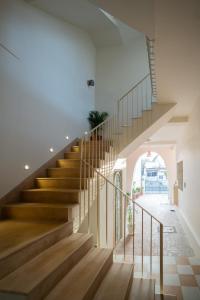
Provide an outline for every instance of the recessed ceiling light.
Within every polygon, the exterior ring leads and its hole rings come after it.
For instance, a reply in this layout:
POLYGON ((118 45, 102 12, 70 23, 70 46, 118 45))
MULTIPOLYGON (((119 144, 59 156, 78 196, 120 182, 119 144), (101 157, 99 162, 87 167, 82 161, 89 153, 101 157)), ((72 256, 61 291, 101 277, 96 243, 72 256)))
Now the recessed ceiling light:
POLYGON ((30 168, 30 166, 26 164, 25 166, 24 164, 24 169, 27 170, 31 169, 30 168))

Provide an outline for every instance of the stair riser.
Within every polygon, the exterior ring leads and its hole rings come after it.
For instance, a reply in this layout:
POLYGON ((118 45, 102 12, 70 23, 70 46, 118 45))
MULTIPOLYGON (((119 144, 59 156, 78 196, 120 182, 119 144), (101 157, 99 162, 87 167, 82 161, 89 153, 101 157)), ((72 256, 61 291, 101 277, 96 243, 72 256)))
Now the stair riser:
POLYGON ((73 146, 71 149, 72 152, 78 152, 76 153, 80 152, 80 147, 78 146, 73 146))
MULTIPOLYGON (((58 178, 60 177, 64 178, 62 177, 76 177, 80 178, 80 168, 72 169, 68 168, 70 169, 60 168, 56 168, 54 169, 49 169, 47 172, 48 177, 58 178)), ((92 172, 91 170, 89 175, 89 171, 88 167, 85 171, 85 176, 83 177, 88 177, 90 175, 91 178, 92 176, 92 172)))
MULTIPOLYGON (((90 150, 89 152, 89 150, 85 153, 84 151, 83 157, 86 158, 97 158, 104 159, 105 157, 105 153, 102 153, 102 151, 98 149, 97 152, 90 150)), ((80 157, 80 153, 72 152, 70 153, 65 153, 64 155, 65 159, 79 159, 80 157)))
MULTIPOLYGON (((57 163, 57 167, 64 168, 80 168, 80 160, 73 160, 66 159, 62 160, 58 160, 57 163)), ((93 167, 99 168, 100 166, 100 160, 95 160, 97 161, 93 161, 93 167)))
MULTIPOLYGON (((19 295, 25 297, 20 299, 29 300, 42 300, 59 281, 71 270, 86 253, 90 250, 93 245, 93 241, 91 237, 85 242, 75 251, 62 262, 55 270, 48 274, 48 276, 33 289, 30 294, 26 295, 19 295)), ((15 300, 16 295, 14 294, 9 294, 9 299, 10 300, 15 300)), ((8 296, 7 292, 3 297, 1 295, 1 300, 7 300, 6 296, 8 296)))
POLYGON ((3 217, 5 218, 9 218, 19 220, 39 221, 44 220, 42 221, 46 221, 67 222, 69 213, 68 208, 50 207, 32 207, 12 206, 14 207, 6 206, 8 207, 3 207, 2 212, 3 217))
POLYGON ((61 226, 55 230, 46 234, 41 237, 36 239, 30 243, 27 244, 20 248, 20 250, 17 250, 9 255, 5 257, 0 259, 0 279, 1 279, 8 274, 12 272, 25 263, 39 254, 43 251, 62 239, 63 238, 72 234, 73 228, 73 224, 74 223, 70 222, 61 226))
MULTIPOLYGON (((36 179, 36 184, 38 188, 52 188, 65 189, 69 188, 70 189, 79 189, 80 187, 80 180, 78 179, 36 179)), ((82 189, 85 186, 86 189, 87 187, 87 180, 85 180, 85 185, 84 184, 84 180, 82 180, 81 185, 82 189)))
MULTIPOLYGON (((84 150, 85 148, 87 152, 89 149, 93 149, 94 152, 94 150, 97 151, 97 149, 101 149, 104 152, 106 152, 109 147, 108 143, 104 145, 100 144, 96 144, 90 143, 90 146, 89 144, 85 144, 84 146, 84 150)), ((73 146, 71 149, 71 152, 74 152, 79 153, 81 148, 82 147, 77 146, 73 146)))
MULTIPOLYGON (((99 141, 95 142, 97 141, 89 141, 91 142, 87 142, 82 146, 85 148, 89 148, 89 147, 94 149, 98 148, 96 149, 105 149, 103 150, 108 151, 110 146, 112 145, 112 142, 109 143, 109 141, 106 142, 105 140, 103 143, 99 141)), ((80 144, 79 147, 81 148, 80 144)))
POLYGON ((67 193, 69 192, 57 192, 43 191, 39 192, 27 191, 23 191, 21 194, 21 198, 23 202, 38 203, 60 203, 64 204, 71 203, 78 203, 79 201, 79 192, 67 193))

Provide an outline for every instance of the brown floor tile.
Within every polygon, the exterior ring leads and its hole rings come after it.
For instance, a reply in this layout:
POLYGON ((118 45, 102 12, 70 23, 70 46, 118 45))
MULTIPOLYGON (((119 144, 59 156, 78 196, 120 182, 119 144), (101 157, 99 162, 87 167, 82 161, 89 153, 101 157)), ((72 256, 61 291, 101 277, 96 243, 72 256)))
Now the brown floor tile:
POLYGON ((173 295, 177 296, 177 300, 183 300, 182 291, 181 292, 181 287, 173 286, 164 286, 164 294, 173 295))
POLYGON ((195 275, 200 274, 200 266, 199 265, 197 266, 196 265, 192 266, 192 267, 194 274, 197 274, 195 275))
POLYGON ((194 275, 179 275, 179 279, 180 279, 181 286, 193 287, 197 286, 197 283, 194 275))
POLYGON ((176 258, 177 264, 178 265, 190 265, 189 259, 186 257, 178 257, 176 258))
POLYGON ((168 264, 164 265, 164 273, 168 273, 173 274, 177 273, 177 266, 175 265, 166 265, 168 264))

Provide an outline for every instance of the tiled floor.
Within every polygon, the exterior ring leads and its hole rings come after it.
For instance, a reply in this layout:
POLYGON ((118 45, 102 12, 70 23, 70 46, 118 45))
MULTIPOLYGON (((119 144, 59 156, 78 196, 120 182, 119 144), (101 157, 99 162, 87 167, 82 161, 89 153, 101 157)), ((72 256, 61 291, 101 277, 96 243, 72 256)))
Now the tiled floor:
MULTIPOLYGON (((167 198, 162 196, 154 196, 146 197, 147 196, 140 198, 139 203, 146 208, 166 226, 175 226, 177 232, 173 233, 164 233, 164 290, 165 294, 176 295, 178 300, 200 300, 200 259, 194 256, 194 252, 189 243, 186 235, 175 212, 171 212, 171 206, 167 204, 167 198)), ((154 228, 153 233, 153 240, 152 276, 156 279, 156 292, 159 293, 159 235, 157 228, 154 228)), ((135 252, 135 271, 134 276, 140 278, 142 274, 141 265, 141 252, 142 250, 140 241, 141 239, 141 232, 138 228, 136 231, 135 252)), ((147 230, 144 226, 145 238, 148 242, 144 243, 144 247, 143 251, 144 255, 144 260, 143 273, 144 277, 149 278, 150 272, 149 239, 148 220, 143 223, 147 226, 147 230)), ((131 237, 128 237, 126 244, 126 260, 132 262, 133 242, 131 237)), ((116 259, 119 260, 123 257, 123 245, 119 245, 116 252, 116 259)), ((136 220, 136 226, 141 229, 141 216, 138 212, 136 220)))

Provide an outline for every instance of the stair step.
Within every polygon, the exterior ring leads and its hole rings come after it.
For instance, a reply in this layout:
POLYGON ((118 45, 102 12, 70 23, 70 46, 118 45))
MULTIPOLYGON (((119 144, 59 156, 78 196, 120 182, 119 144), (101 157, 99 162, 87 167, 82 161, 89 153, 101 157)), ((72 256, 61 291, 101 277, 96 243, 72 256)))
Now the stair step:
POLYGON ((39 220, 48 221, 67 222, 72 215, 72 211, 75 206, 77 206, 77 204, 70 205, 62 204, 40 203, 15 203, 11 204, 8 204, 2 207, 2 213, 3 217, 21 220, 35 220, 35 221, 39 220))
POLYGON ((42 203, 78 203, 79 201, 79 189, 60 189, 52 188, 50 189, 31 189, 22 191, 21 196, 21 198, 23 202, 42 203))
MULTIPOLYGON (((74 168, 79 167, 80 169, 80 163, 81 163, 80 159, 61 159, 57 160, 57 167, 64 168, 74 168)), ((95 159, 94 161, 93 159, 93 167, 99 168, 100 167, 100 163, 101 163, 99 159, 95 159)))
MULTIPOLYGON (((71 178, 73 177, 64 178, 58 177, 60 178, 36 178, 36 184, 38 188, 52 188, 65 189, 69 188, 72 189, 76 189, 80 188, 80 179, 78 178, 71 178)), ((83 188, 84 186, 87 187, 87 179, 82 178, 81 181, 81 187, 83 188)))
POLYGON ((20 299, 37 300, 42 300, 50 291, 73 267, 89 250, 92 246, 93 242, 92 239, 92 235, 76 233, 60 241, 15 271, 4 278, 0 282, 0 300, 9 299, 16 299, 16 294, 20 299))
MULTIPOLYGON (((66 177, 64 178, 71 177, 76 177, 80 178, 80 167, 78 168, 51 168, 47 170, 47 176, 50 177, 66 177)), ((88 177, 89 175, 89 168, 86 168, 85 172, 85 176, 88 177)), ((92 174, 92 170, 90 170, 90 177, 92 174)))
POLYGON ((100 286, 95 295, 94 300, 112 300, 110 299, 117 300, 123 300, 127 299, 127 294, 128 296, 129 292, 133 279, 133 265, 129 264, 114 263, 109 270, 102 282, 100 286))
POLYGON ((155 280, 151 279, 146 279, 134 278, 133 281, 130 291, 129 295, 128 300, 154 300, 155 294, 155 280))
MULTIPOLYGON (((104 159, 105 157, 105 153, 101 148, 93 149, 91 147, 86 151, 84 151, 83 156, 85 158, 91 158, 104 159)), ((67 159, 80 159, 81 153, 79 152, 68 152, 64 154, 64 158, 67 159)))
POLYGON ((51 222, 52 223, 44 222, 23 222, 11 220, 2 220, 0 223, 0 279, 16 269, 23 264, 37 255, 41 252, 49 247, 53 244, 65 237, 71 234, 73 229, 73 222, 68 222, 63 224, 51 222))
POLYGON ((90 300, 94 295, 104 276, 108 270, 112 263, 113 255, 112 250, 95 248, 89 251, 86 255, 57 285, 44 300, 60 300, 64 299, 77 300, 90 300))
POLYGON ((80 152, 80 147, 76 145, 74 147, 73 145, 71 149, 72 151, 73 152, 80 152))

